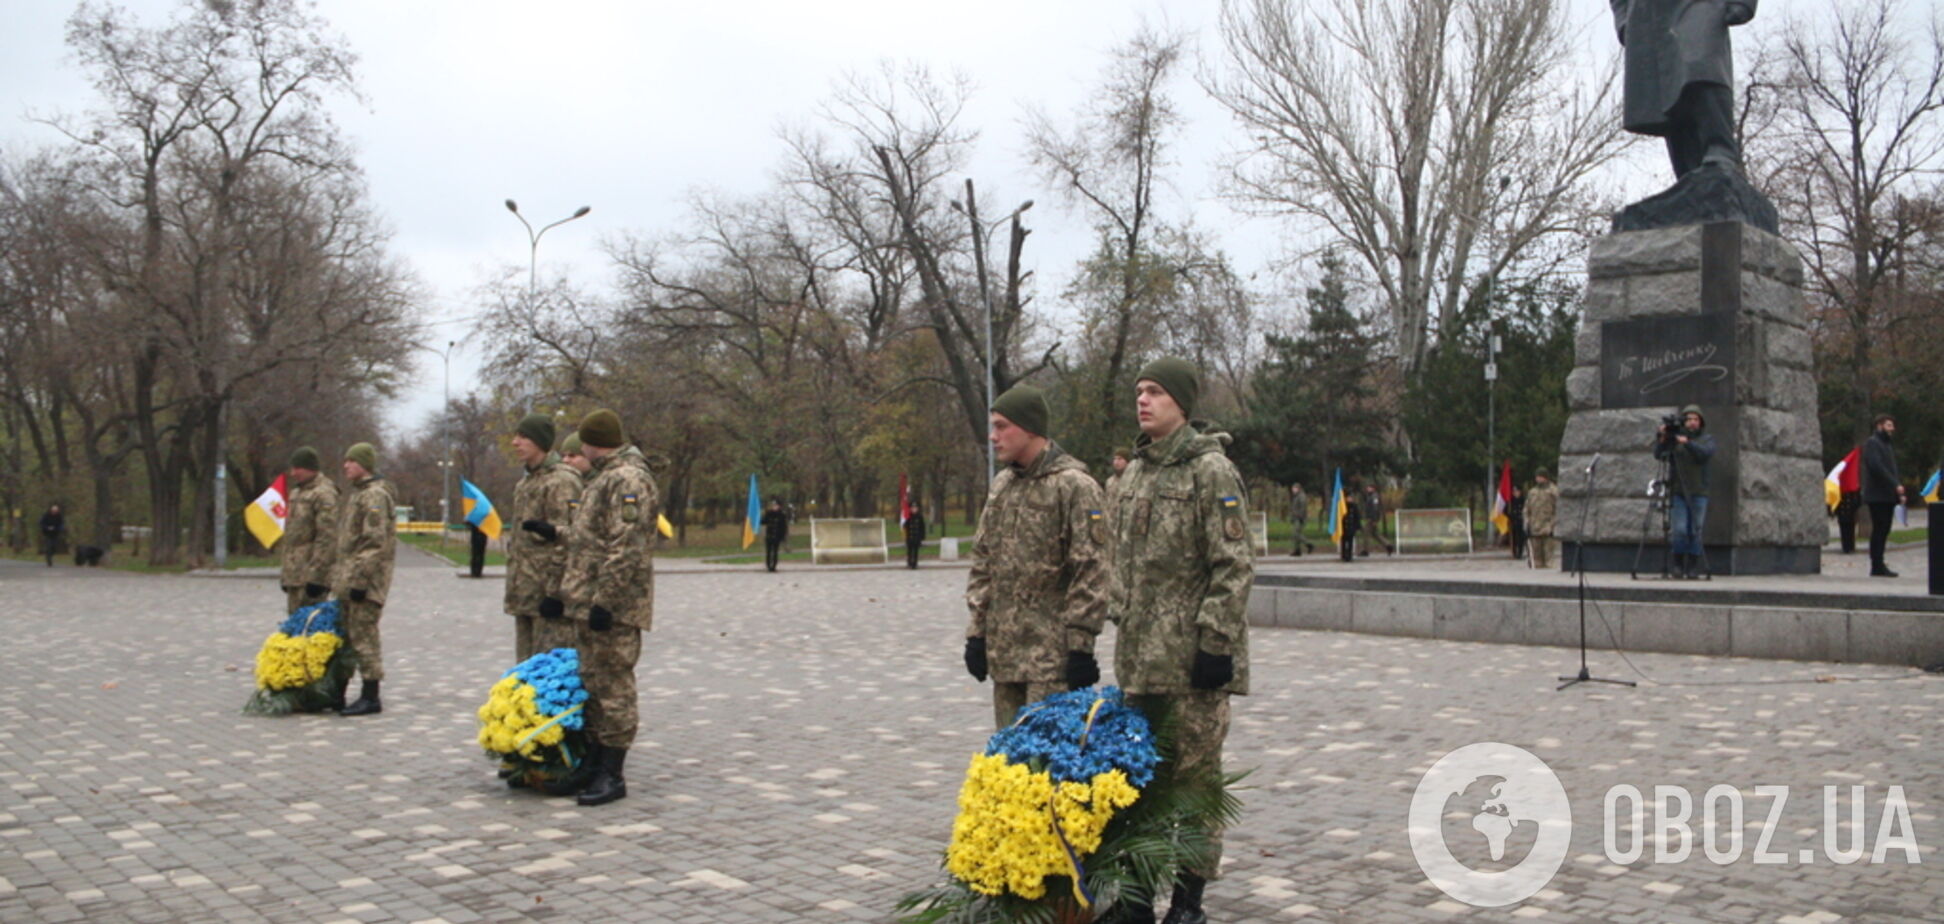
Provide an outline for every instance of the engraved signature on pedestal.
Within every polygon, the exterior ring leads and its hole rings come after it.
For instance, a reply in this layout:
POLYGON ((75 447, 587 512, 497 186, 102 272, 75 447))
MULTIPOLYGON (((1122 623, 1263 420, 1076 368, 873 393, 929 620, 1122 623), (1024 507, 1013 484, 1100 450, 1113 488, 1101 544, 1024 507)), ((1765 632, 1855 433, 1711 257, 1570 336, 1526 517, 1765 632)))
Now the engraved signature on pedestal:
POLYGON ((1713 362, 1719 351, 1714 343, 1705 343, 1696 346, 1680 349, 1667 349, 1652 355, 1624 357, 1620 361, 1617 379, 1624 384, 1639 377, 1638 394, 1645 396, 1664 390, 1692 378, 1698 378, 1706 382, 1719 382, 1729 375, 1728 367, 1713 362))

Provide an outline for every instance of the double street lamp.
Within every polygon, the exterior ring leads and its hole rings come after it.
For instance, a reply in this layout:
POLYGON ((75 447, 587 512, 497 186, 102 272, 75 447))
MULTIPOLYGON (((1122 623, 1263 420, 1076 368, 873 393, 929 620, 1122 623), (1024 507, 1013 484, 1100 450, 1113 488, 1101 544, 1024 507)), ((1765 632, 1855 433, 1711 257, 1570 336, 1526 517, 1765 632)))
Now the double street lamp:
MULTIPOLYGON (((955 200, 950 202, 954 209, 966 215, 972 227, 976 273, 984 309, 985 335, 984 353, 985 405, 989 415, 994 402, 994 343, 993 308, 985 255, 986 229, 992 225, 982 225, 978 217, 973 180, 967 178, 966 183, 966 196, 963 202, 955 200)), ((1002 224, 1014 220, 1035 204, 1029 198, 994 224, 1002 224)), ((995 451, 988 439, 987 443, 988 483, 997 475, 995 451)))
MULTIPOLYGON (((537 248, 541 237, 550 229, 586 216, 591 210, 591 206, 582 206, 567 217, 545 225, 536 231, 520 212, 515 200, 509 198, 504 201, 505 207, 519 220, 529 235, 530 246, 529 279, 526 298, 527 305, 530 309, 536 298, 537 282, 537 248)), ((532 406, 532 397, 529 392, 526 402, 526 408, 530 413, 532 406)))

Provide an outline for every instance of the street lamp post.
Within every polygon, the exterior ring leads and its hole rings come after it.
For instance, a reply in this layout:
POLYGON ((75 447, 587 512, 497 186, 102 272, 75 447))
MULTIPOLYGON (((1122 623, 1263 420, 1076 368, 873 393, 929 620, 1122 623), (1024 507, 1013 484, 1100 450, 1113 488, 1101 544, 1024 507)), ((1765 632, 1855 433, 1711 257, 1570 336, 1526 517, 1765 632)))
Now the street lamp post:
MULTIPOLYGON (((1491 509, 1495 502, 1498 483, 1499 461, 1496 456, 1495 441, 1495 384, 1498 377, 1498 368, 1496 357, 1501 348, 1501 342, 1494 325, 1488 321, 1487 330, 1487 343, 1488 355, 1484 373, 1488 388, 1488 429, 1487 510, 1491 509)), ((1488 536, 1494 549, 1497 536, 1493 529, 1495 525, 1488 514, 1488 536)))
MULTIPOLYGON (((952 206, 967 216, 972 228, 976 272, 984 311, 985 333, 984 351, 985 405, 989 415, 995 399, 993 306, 985 257, 985 232, 978 218, 973 180, 969 178, 965 181, 966 197, 963 203, 953 201, 952 206)), ((988 439, 986 449, 988 465, 988 484, 996 475, 996 458, 994 449, 988 439)), ((1014 220, 1022 213, 1033 206, 1033 200, 1026 200, 999 221, 1004 222, 1014 220)))
POLYGON ((444 444, 443 458, 440 464, 443 470, 440 524, 440 547, 442 552, 446 545, 450 518, 452 427, 450 397, 450 355, 457 341, 449 341, 447 348, 441 353, 444 364, 444 401, 442 409, 444 444))
MULTIPOLYGON (((583 217, 591 211, 591 206, 582 206, 567 217, 543 226, 536 231, 520 212, 514 199, 508 198, 504 203, 506 208, 518 218, 529 234, 530 244, 529 283, 527 291, 527 302, 530 307, 536 298, 537 282, 537 248, 541 237, 550 229, 583 217)), ((526 411, 532 412, 532 397, 530 393, 526 400, 526 411)))

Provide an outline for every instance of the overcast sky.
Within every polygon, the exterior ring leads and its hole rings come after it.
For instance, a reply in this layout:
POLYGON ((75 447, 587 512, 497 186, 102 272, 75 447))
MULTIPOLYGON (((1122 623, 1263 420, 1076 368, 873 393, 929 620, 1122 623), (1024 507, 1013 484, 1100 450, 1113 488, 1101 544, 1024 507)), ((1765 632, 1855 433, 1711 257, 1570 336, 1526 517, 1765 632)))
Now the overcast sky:
MULTIPOLYGON (((982 132, 970 169, 985 209, 999 215, 1024 198, 1036 199, 1028 252, 1043 292, 1057 291, 1091 236, 1025 169, 1018 117, 1029 102, 1064 116, 1096 82, 1107 52, 1145 21, 1187 29, 1203 51, 1214 52, 1217 0, 983 0, 977 3, 913 3, 908 0, 738 0, 729 3, 470 0, 329 0, 320 7, 358 55, 364 106, 342 101, 334 107, 345 134, 358 146, 375 205, 395 230, 394 248, 427 284, 435 345, 465 337, 472 290, 503 266, 527 263, 527 234, 501 203, 511 196, 537 227, 589 204, 590 216, 547 233, 539 252, 542 276, 565 272, 600 286, 612 275, 597 247, 603 235, 678 227, 688 193, 701 187, 748 193, 762 188, 783 155, 777 128, 804 121, 837 76, 891 59, 920 61, 939 71, 962 70, 977 87, 962 124, 982 132)), ((17 152, 57 140, 25 115, 84 109, 92 95, 63 43, 63 24, 74 5, 56 0, 0 0, 0 104, 6 115, 0 145, 17 152)), ((1245 274, 1261 269, 1283 249, 1278 225, 1240 219, 1216 197, 1216 164, 1232 133, 1227 120, 1193 82, 1191 65, 1174 89, 1188 122, 1175 155, 1173 209, 1214 233, 1245 274)), ((387 411, 395 431, 416 427, 441 401, 440 359, 427 354, 417 388, 387 411)), ((1607 0, 1567 0, 1592 57, 1612 51, 1607 0)), ((461 345, 451 366, 454 395, 474 387, 478 356, 461 345)), ((166 0, 128 2, 147 22, 160 22, 175 4, 166 0)), ((1767 0, 1760 10, 1765 20, 1823 0, 1767 0)))

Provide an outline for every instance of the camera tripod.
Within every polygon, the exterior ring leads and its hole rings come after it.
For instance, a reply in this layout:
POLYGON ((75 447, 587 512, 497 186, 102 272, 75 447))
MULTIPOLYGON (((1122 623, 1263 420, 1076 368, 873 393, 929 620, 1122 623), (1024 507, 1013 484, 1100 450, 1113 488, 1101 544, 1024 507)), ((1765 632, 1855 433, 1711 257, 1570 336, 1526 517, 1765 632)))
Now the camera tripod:
MULTIPOLYGON (((1664 458, 1659 459, 1660 471, 1648 487, 1647 508, 1643 515, 1640 540, 1637 546, 1631 577, 1637 581, 1640 576, 1640 566, 1650 533, 1649 526, 1655 514, 1659 515, 1663 554, 1661 578, 1665 580, 1676 579, 1672 571, 1674 559, 1672 536, 1671 510, 1676 494, 1685 499, 1686 495, 1672 451, 1664 458)), ((1694 546, 1700 550, 1699 561, 1702 579, 1712 581, 1712 570, 1700 532, 1690 509, 1687 525, 1694 541, 1694 546)))

